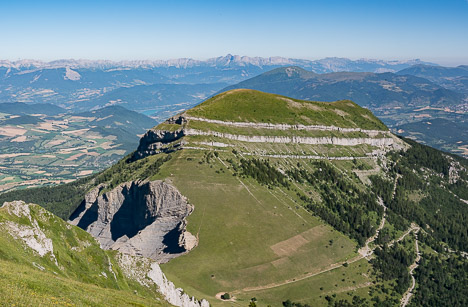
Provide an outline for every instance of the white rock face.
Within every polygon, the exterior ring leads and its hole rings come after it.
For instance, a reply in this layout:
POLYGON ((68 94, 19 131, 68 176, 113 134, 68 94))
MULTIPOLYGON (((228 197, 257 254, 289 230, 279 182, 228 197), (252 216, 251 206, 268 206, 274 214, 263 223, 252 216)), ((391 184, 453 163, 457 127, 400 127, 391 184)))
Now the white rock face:
POLYGON ((334 126, 314 125, 306 125, 298 124, 294 125, 286 124, 259 123, 247 122, 236 122, 216 120, 209 119, 189 116, 184 116, 185 119, 199 121, 221 125, 245 128, 267 129, 280 130, 294 130, 317 131, 328 131, 351 132, 362 132, 367 134, 370 136, 375 136, 382 133, 386 133, 389 131, 381 130, 369 130, 358 128, 346 128, 334 126))
POLYGON ((149 287, 152 285, 157 285, 159 291, 165 298, 168 302, 176 306, 183 307, 208 307, 210 306, 209 302, 204 299, 199 301, 193 297, 191 299, 187 294, 183 293, 183 289, 175 287, 173 283, 167 279, 165 275, 160 268, 158 264, 150 259, 141 257, 133 256, 126 254, 119 254, 117 258, 124 274, 129 278, 135 280, 144 286, 149 287))
POLYGON ((34 219, 32 227, 26 225, 22 225, 9 221, 6 222, 10 234, 17 239, 21 239, 25 244, 35 251, 42 257, 48 253, 50 253, 54 259, 53 248, 52 240, 46 237, 42 230, 40 228, 34 219))
POLYGON ((185 250, 189 251, 191 250, 198 245, 198 239, 194 235, 187 231, 186 231, 182 233, 179 239, 179 246, 183 246, 185 250))
MULTIPOLYGON (((175 143, 177 141, 186 136, 211 136, 243 142, 256 143, 271 143, 294 144, 319 145, 352 146, 365 144, 376 147, 383 151, 403 149, 401 142, 391 133, 387 130, 367 130, 359 128, 345 128, 333 126, 309 125, 298 125, 261 123, 245 122, 233 122, 207 119, 183 115, 174 116, 166 122, 171 123, 175 123, 184 126, 176 131, 170 131, 154 129, 149 130, 141 139, 139 147, 132 158, 136 160, 162 152, 169 152, 185 148, 200 149, 205 149, 201 147, 186 146, 186 142, 175 143), (315 137, 293 136, 285 136, 239 135, 214 131, 205 131, 184 127, 190 120, 207 122, 213 124, 246 128, 265 129, 288 130, 293 131, 297 130, 336 131, 345 133, 354 132, 359 132, 368 135, 361 137, 315 137), (174 143, 172 147, 164 148, 168 143, 174 143)), ((228 147, 231 145, 215 140, 194 142, 193 144, 203 145, 215 147, 228 147)))
POLYGON ((10 215, 14 215, 18 217, 23 217, 23 216, 27 217, 31 222, 31 217, 29 205, 22 201, 15 201, 11 202, 5 202, 2 207, 6 209, 10 215))
POLYGON ((364 159, 368 158, 374 154, 369 154, 365 156, 339 156, 335 157, 331 156, 306 155, 281 154, 266 154, 258 153, 242 152, 242 155, 251 156, 258 156, 272 158, 283 158, 287 159, 291 158, 296 159, 304 159, 325 160, 343 160, 341 161, 349 160, 349 161, 357 159, 364 159))
POLYGON ((48 254, 53 262, 58 266, 57 260, 53 251, 53 244, 51 239, 47 237, 38 224, 37 220, 36 220, 31 217, 29 205, 22 201, 6 202, 3 206, 11 214, 20 217, 27 217, 32 226, 20 224, 10 221, 6 221, 4 225, 6 226, 8 233, 16 239, 21 240, 30 248, 39 254, 39 256, 43 257, 48 254))
POLYGON ((194 144, 205 145, 215 147, 230 147, 230 145, 225 143, 212 141, 213 142, 194 142, 194 144))
POLYGON ((208 307, 209 303, 205 300, 198 302, 194 297, 190 298, 187 294, 183 293, 183 289, 179 288, 176 288, 174 284, 168 280, 162 271, 157 263, 151 263, 151 271, 146 275, 159 287, 159 291, 163 294, 168 302, 174 305, 184 307, 208 307))
POLYGON ((212 131, 202 131, 194 129, 185 129, 185 135, 196 135, 213 136, 237 141, 259 143, 284 143, 286 144, 291 143, 315 145, 327 144, 345 146, 353 146, 363 144, 380 147, 384 147, 393 145, 394 141, 392 137, 382 138, 349 138, 327 137, 305 137, 295 136, 291 137, 281 136, 257 136, 237 135, 212 131))

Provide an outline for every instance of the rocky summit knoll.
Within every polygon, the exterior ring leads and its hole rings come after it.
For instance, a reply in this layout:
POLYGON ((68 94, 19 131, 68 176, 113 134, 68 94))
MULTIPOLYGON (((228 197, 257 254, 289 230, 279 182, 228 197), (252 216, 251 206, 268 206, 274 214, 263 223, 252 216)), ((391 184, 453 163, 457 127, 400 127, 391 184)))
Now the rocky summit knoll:
MULTIPOLYGON (((384 124, 369 111, 348 100, 329 102, 306 101, 250 90, 239 89, 222 93, 156 126, 143 136, 136 151, 101 173, 68 185, 1 194, 0 201, 22 198, 30 202, 36 201, 52 210, 66 206, 76 210, 69 220, 96 237, 102 247, 116 250, 107 252, 145 260, 160 266, 165 276, 190 297, 207 300, 213 306, 265 306, 298 305, 322 306, 421 305, 468 304, 468 298, 452 293, 463 293, 466 282, 468 217, 466 209, 468 201, 468 163, 466 159, 448 154, 392 134, 384 124), (443 288, 435 276, 446 276, 443 288)), ((137 277, 141 275, 138 270, 127 270, 137 277)))

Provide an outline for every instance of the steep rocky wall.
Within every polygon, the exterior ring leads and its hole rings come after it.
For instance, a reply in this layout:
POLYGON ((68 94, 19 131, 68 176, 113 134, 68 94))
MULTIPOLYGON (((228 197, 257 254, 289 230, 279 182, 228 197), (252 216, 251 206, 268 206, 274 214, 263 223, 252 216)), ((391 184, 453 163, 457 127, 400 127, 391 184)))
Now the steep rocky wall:
POLYGON ((185 131, 182 129, 174 131, 169 131, 153 129, 150 129, 140 140, 138 148, 132 156, 132 160, 136 160, 164 151, 163 148, 164 145, 175 141, 181 138, 185 135, 185 131))
POLYGON ((286 124, 259 123, 249 122, 238 122, 215 120, 190 116, 183 117, 184 122, 187 122, 187 120, 192 120, 228 126, 247 128, 265 129, 284 130, 301 130, 312 131, 316 130, 321 131, 329 131, 352 132, 361 132, 366 133, 370 136, 374 136, 379 134, 387 132, 387 130, 369 130, 358 128, 349 128, 333 126, 317 125, 306 125, 298 124, 294 125, 286 124))
POLYGON ((367 144, 373 146, 383 147, 393 145, 394 142, 392 137, 382 138, 349 138, 327 137, 304 137, 296 136, 292 137, 282 136, 259 136, 237 135, 212 131, 203 131, 192 129, 185 129, 185 135, 199 135, 214 136, 227 139, 245 142, 266 143, 283 143, 288 144, 293 143, 314 145, 325 144, 344 146, 353 146, 363 144, 367 144))
POLYGON ((99 195, 103 187, 99 186, 88 193, 82 203, 72 215, 69 222, 82 228, 98 239, 102 248, 107 249, 119 250, 123 253, 151 258, 159 262, 166 262, 172 258, 182 254, 196 246, 198 240, 187 231, 185 218, 192 212, 193 208, 176 188, 162 181, 132 181, 120 185, 109 192, 99 195))
POLYGON ((282 143, 286 144, 290 143, 314 145, 323 145, 325 144, 343 146, 354 146, 364 144, 379 147, 388 147, 396 145, 391 133, 387 130, 367 130, 359 128, 346 128, 333 126, 313 125, 296 125, 246 122, 236 122, 213 120, 202 118, 180 115, 167 120, 166 123, 183 125, 180 129, 173 131, 151 129, 142 137, 138 148, 132 156, 132 160, 137 160, 145 157, 163 152, 171 152, 183 148, 184 142, 174 142, 186 136, 212 136, 245 142, 266 143, 282 143), (255 136, 239 135, 214 131, 203 131, 190 128, 186 125, 190 120, 199 121, 227 126, 261 129, 321 131, 337 131, 345 133, 354 132, 361 132, 367 134, 368 137, 313 137, 291 136, 265 136, 259 135, 255 136))
POLYGON ((132 256, 125 254, 118 254, 117 259, 122 272, 129 278, 135 280, 144 286, 150 287, 153 285, 157 285, 159 291, 165 298, 168 302, 175 306, 184 307, 209 307, 210 305, 208 301, 204 299, 199 301, 193 297, 189 297, 181 288, 177 288, 172 282, 167 279, 157 263, 147 258, 132 256))

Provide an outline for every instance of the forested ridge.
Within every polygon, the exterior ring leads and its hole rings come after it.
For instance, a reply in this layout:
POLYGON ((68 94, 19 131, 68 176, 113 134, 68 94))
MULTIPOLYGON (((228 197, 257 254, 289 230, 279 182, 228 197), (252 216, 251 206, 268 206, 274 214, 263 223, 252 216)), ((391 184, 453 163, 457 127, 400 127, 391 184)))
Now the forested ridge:
MULTIPOLYGON (((329 306, 390 306, 399 305, 401 297, 412 284, 409 269, 417 257, 413 247, 414 237, 408 233, 410 238, 402 242, 389 245, 397 232, 406 232, 412 222, 423 227, 419 234, 420 248, 424 249, 414 275, 417 286, 410 300, 410 306, 466 306, 468 302, 468 291, 466 287, 468 275, 468 261, 465 254, 459 253, 468 250, 468 211, 463 201, 468 193, 467 178, 467 160, 442 152, 409 140, 411 147, 406 150, 388 153, 384 172, 379 175, 370 175, 371 186, 370 191, 354 190, 352 181, 348 180, 329 163, 324 161, 312 162, 315 172, 308 171, 300 165, 286 172, 289 178, 299 183, 306 183, 314 187, 320 193, 320 201, 298 192, 298 195, 308 209, 334 227, 358 241, 360 245, 375 231, 366 217, 368 213, 374 211, 381 217, 383 208, 376 205, 379 196, 387 207, 387 222, 394 228, 383 228, 375 241, 376 247, 371 262, 379 279, 388 285, 371 287, 371 299, 356 297, 349 299, 338 299, 331 295, 325 298, 329 306), (351 206, 356 203, 361 205, 351 206)), ((283 306, 308 306, 288 300, 283 302, 283 306)))
POLYGON ((380 218, 383 213, 383 207, 379 206, 375 194, 360 189, 348 180, 343 179, 343 175, 336 170, 333 166, 324 161, 312 162, 315 172, 307 172, 302 168, 298 167, 287 171, 288 176, 301 183, 305 182, 315 188, 320 194, 322 200, 320 203, 309 197, 298 192, 298 196, 304 203, 307 209, 327 222, 338 230, 348 235, 357 241, 360 246, 364 244, 367 238, 371 236, 375 233, 375 221, 373 222, 369 216, 369 212, 375 212, 380 218))

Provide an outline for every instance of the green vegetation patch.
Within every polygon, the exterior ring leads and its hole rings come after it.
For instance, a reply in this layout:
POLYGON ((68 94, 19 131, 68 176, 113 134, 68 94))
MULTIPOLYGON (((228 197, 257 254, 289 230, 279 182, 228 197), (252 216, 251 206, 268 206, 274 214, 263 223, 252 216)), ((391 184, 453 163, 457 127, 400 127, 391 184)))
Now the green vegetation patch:
POLYGON ((22 200, 28 203, 35 203, 39 204, 46 209, 52 212, 56 215, 66 220, 82 201, 86 193, 92 187, 92 181, 95 176, 90 176, 70 183, 53 187, 48 187, 34 188, 10 191, 6 193, 0 194, 0 205, 7 201, 22 200))
POLYGON ((411 221, 415 221, 420 226, 427 225, 435 238, 450 245, 454 249, 464 251, 468 250, 468 212, 465 204, 461 199, 461 195, 454 194, 468 189, 466 159, 446 154, 415 142, 411 142, 412 147, 407 152, 395 153, 389 153, 389 157, 393 162, 393 172, 399 175, 394 199, 388 203, 388 207, 397 214, 411 221), (450 160, 458 162, 463 166, 457 170, 457 189, 448 190, 453 186, 450 182, 450 160), (418 198, 418 202, 414 201, 414 195, 423 196, 418 198))
POLYGON ((314 102, 294 99, 278 95, 265 93, 258 91, 241 89, 226 92, 209 99, 192 109, 186 112, 192 116, 218 120, 229 121, 294 124, 315 125, 333 125, 341 127, 348 127, 381 130, 388 130, 385 125, 368 110, 360 107, 356 104, 350 101, 322 102, 314 102))
MULTIPOLYGON (((172 159, 161 167, 160 176, 164 176, 173 183, 195 208, 194 212, 188 217, 188 230, 199 237, 199 245, 189 253, 162 265, 163 270, 171 281, 185 290, 188 294, 208 298, 214 306, 227 304, 214 298, 215 294, 228 292, 240 302, 245 302, 248 306, 251 296, 257 296, 260 307, 263 296, 256 295, 264 291, 242 292, 245 287, 261 287, 275 282, 280 283, 322 270, 337 262, 349 260, 356 256, 356 243, 320 221, 301 206, 291 185, 288 190, 281 182, 292 182, 277 170, 279 159, 265 160, 244 159, 230 151, 213 153, 208 153, 197 150, 184 150, 174 154, 172 159)), ((274 299, 270 302, 280 302, 285 298, 274 294, 274 299)), ((296 288, 297 284, 284 286, 291 291, 296 288)))

